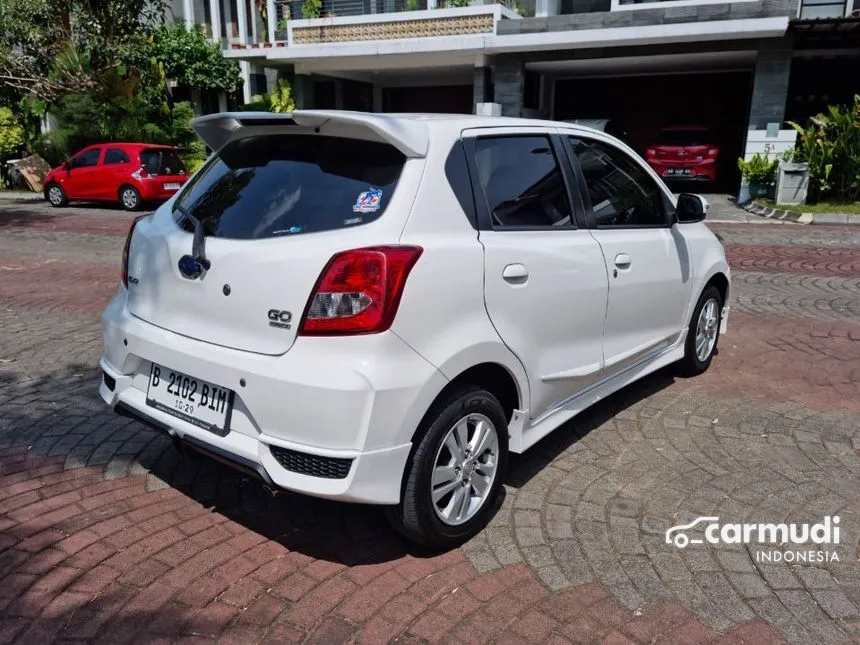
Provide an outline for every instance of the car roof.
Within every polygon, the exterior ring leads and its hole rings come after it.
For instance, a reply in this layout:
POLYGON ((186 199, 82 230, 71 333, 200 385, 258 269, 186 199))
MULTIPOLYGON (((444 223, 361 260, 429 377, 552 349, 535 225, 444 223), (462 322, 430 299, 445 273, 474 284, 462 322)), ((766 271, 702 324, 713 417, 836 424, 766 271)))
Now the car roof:
POLYGON ((305 127, 323 128, 329 125, 355 126, 367 129, 396 147, 408 157, 424 157, 427 153, 432 130, 438 132, 476 128, 505 127, 554 127, 578 130, 589 133, 596 133, 600 131, 582 125, 526 118, 461 114, 395 113, 374 113, 337 110, 297 110, 291 113, 245 112, 228 112, 212 114, 196 118, 192 122, 193 127, 204 142, 213 150, 217 150, 230 140, 237 129, 245 127, 286 126, 293 125, 305 127))
POLYGON ((103 142, 101 143, 93 144, 81 149, 82 151, 94 148, 109 147, 119 147, 145 149, 153 148, 154 149, 166 149, 175 150, 174 146, 162 144, 145 143, 125 142, 103 142))

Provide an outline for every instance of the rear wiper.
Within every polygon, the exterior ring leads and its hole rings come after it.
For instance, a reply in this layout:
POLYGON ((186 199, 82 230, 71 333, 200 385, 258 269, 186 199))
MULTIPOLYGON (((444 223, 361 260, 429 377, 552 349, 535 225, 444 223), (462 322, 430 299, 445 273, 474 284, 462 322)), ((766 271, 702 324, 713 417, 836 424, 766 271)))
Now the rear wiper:
POLYGON ((211 263, 205 258, 205 233, 203 225, 201 221, 190 213, 186 208, 181 205, 174 205, 174 211, 178 211, 182 214, 183 218, 191 222, 194 226, 194 233, 192 245, 192 256, 205 270, 209 270, 211 263))

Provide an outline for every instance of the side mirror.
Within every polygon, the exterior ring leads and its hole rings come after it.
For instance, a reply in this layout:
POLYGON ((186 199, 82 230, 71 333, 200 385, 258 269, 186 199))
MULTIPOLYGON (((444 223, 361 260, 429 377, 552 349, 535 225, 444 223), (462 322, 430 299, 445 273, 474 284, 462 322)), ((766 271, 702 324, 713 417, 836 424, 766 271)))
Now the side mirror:
POLYGON ((676 208, 676 218, 678 223, 690 223, 704 221, 709 207, 708 201, 703 197, 699 195, 683 193, 678 198, 676 208))

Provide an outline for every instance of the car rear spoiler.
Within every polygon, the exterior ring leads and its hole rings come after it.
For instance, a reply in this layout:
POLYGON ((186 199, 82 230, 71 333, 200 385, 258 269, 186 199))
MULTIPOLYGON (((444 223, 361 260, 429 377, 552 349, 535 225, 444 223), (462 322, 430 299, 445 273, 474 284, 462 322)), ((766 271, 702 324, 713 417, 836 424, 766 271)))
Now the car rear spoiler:
POLYGON ((399 117, 383 114, 330 110, 298 110, 290 113, 246 112, 227 112, 198 117, 192 121, 192 125, 199 136, 209 148, 217 151, 230 140, 235 131, 243 127, 268 126, 297 126, 324 128, 328 123, 368 129, 395 147, 408 157, 422 157, 426 155, 429 142, 429 130, 426 124, 418 120, 399 117))

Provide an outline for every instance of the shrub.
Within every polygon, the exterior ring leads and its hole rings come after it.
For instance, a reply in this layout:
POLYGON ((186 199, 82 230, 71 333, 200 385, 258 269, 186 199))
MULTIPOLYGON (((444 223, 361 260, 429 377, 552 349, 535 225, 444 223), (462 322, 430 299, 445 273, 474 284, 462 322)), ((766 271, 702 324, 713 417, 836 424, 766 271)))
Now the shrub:
POLYGON ((825 114, 820 114, 810 119, 809 125, 805 128, 796 123, 789 123, 799 134, 800 139, 797 151, 797 160, 809 163, 810 191, 814 200, 829 199, 836 201, 860 201, 860 95, 856 95, 852 107, 830 106, 825 114))
POLYGON ((0 161, 12 157, 19 153, 24 144, 24 130, 10 109, 5 107, 0 107, 0 161))
POLYGON ((322 5, 322 0, 305 0, 302 5, 302 14, 305 19, 319 18, 321 13, 322 5))
POLYGON ((763 155, 756 153, 748 162, 741 158, 738 161, 738 166, 744 178, 748 183, 767 184, 773 182, 775 179, 778 163, 777 159, 770 160, 767 154, 763 155))

